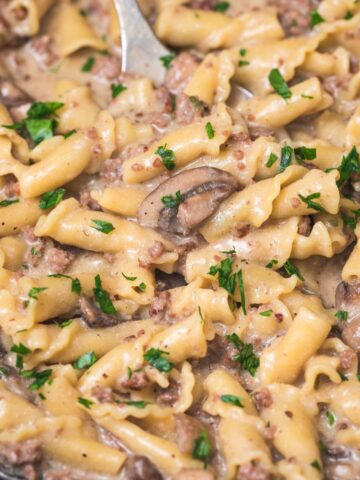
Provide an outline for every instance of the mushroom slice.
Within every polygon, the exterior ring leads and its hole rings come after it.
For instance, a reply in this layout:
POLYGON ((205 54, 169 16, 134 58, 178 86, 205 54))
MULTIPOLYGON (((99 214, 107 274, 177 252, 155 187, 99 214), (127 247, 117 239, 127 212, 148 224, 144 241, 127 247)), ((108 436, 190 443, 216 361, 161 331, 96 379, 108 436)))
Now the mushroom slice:
POLYGON ((102 312, 95 304, 92 300, 82 297, 79 301, 80 311, 81 309, 81 315, 86 324, 91 328, 99 328, 110 327, 118 325, 122 320, 120 317, 102 312))
POLYGON ((346 311, 348 314, 348 321, 352 321, 355 317, 360 317, 360 280, 352 283, 343 282, 339 283, 336 289, 335 300, 335 304, 338 309, 346 311))
POLYGON ((17 87, 13 82, 1 76, 0 77, 0 102, 4 104, 7 108, 16 107, 28 102, 30 100, 28 95, 17 87))
POLYGON ((238 186, 238 181, 232 174, 213 167, 201 167, 187 170, 170 178, 161 184, 145 198, 138 211, 138 218, 141 225, 146 227, 184 235, 188 235, 192 229, 209 217, 218 207, 220 203, 235 191, 238 186), (164 197, 172 197, 176 199, 177 192, 181 197, 176 206, 170 207, 163 202, 164 197))

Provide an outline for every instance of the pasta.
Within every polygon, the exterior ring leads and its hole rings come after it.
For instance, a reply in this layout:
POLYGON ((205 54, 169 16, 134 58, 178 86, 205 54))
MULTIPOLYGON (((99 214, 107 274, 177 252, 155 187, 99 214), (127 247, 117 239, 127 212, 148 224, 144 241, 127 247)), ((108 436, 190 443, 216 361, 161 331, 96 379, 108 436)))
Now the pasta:
POLYGON ((122 29, 124 25, 112 0, 0 0, 0 479, 37 480, 360 480, 360 313, 360 105, 360 3, 352 0, 139 0, 138 5, 156 35, 170 50, 150 65, 164 74, 161 84, 141 74, 141 61, 136 73, 122 71, 122 60, 127 53, 122 29))

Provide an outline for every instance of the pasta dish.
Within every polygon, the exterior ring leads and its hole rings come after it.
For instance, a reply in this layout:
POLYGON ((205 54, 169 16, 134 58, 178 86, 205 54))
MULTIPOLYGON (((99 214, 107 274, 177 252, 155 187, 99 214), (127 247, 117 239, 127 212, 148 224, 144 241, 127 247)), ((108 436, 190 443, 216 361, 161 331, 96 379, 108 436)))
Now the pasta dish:
POLYGON ((170 54, 152 60, 166 75, 161 86, 138 74, 121 71, 121 46, 119 21, 112 0, 0 0, 0 479, 9 480, 360 480, 360 375, 357 370, 360 347, 360 6, 359 0, 139 0, 140 6, 159 40, 170 49, 170 54))

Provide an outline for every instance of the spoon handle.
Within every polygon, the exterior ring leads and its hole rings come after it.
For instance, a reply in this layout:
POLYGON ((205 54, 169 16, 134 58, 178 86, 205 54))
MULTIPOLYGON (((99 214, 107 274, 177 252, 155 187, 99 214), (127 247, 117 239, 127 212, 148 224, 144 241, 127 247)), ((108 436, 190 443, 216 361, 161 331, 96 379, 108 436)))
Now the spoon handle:
POLYGON ((169 54, 169 50, 157 39, 138 6, 136 0, 113 0, 119 19, 121 33, 122 51, 122 71, 136 73, 151 78, 157 86, 164 80, 165 70, 160 61, 160 57, 169 54))

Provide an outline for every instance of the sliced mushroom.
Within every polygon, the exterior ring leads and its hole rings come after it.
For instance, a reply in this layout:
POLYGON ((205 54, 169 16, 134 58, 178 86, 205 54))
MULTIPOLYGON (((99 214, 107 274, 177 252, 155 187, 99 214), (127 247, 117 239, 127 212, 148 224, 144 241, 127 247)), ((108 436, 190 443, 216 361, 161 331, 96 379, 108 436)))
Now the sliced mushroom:
POLYGON ((125 470, 126 468, 126 478, 129 480, 162 480, 163 477, 152 462, 148 458, 144 456, 138 455, 133 455, 127 459, 125 470))
POLYGON ((138 211, 138 219, 142 226, 166 231, 183 235, 188 235, 191 230, 207 218, 218 208, 219 204, 235 191, 239 185, 237 179, 229 173, 212 167, 201 167, 187 170, 170 178, 161 184, 145 198, 138 211), (181 203, 177 206, 172 208, 165 205, 162 200, 166 196, 175 197, 176 192, 180 192, 182 197, 181 203))
POLYGON ((4 104, 7 108, 17 107, 25 103, 29 102, 29 96, 24 92, 17 87, 13 82, 9 80, 4 77, 0 76, 0 102, 4 104))
POLYGON ((116 326, 123 321, 119 316, 115 315, 108 314, 101 311, 95 304, 92 300, 84 297, 81 297, 79 301, 80 311, 81 309, 81 315, 86 324, 91 328, 100 328, 116 326))

